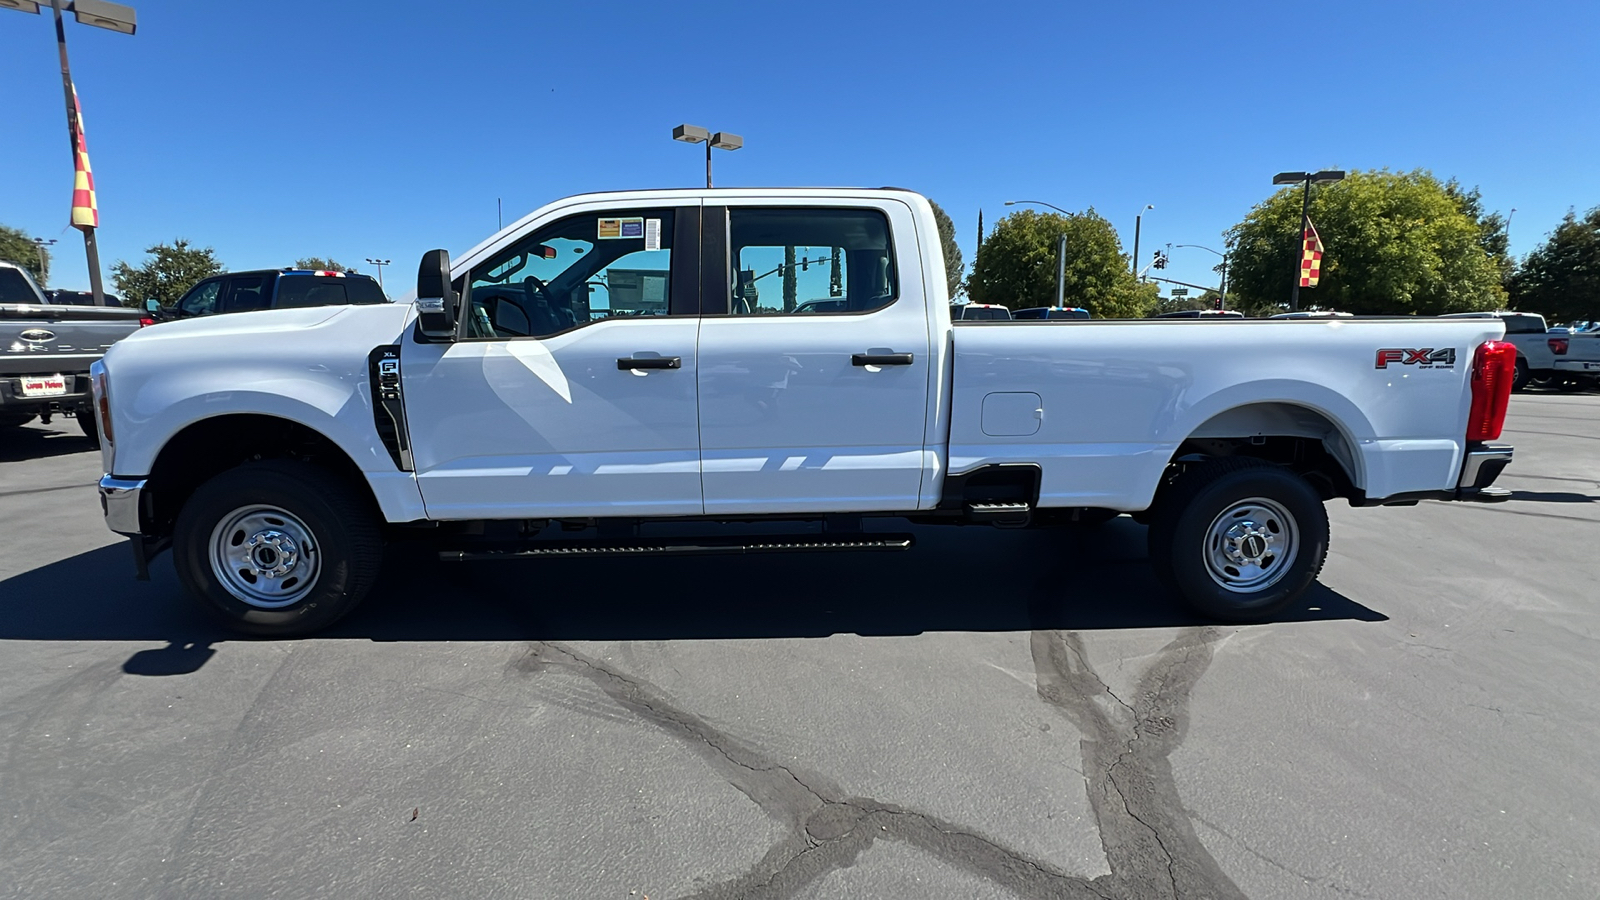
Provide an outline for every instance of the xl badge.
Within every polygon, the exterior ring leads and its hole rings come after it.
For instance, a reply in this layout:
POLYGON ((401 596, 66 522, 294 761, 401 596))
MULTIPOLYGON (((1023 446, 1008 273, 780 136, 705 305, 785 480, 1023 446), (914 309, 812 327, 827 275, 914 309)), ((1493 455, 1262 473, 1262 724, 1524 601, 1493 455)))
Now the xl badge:
POLYGON ((1456 350, 1452 348, 1435 349, 1388 348, 1377 350, 1375 369, 1386 369, 1392 363, 1423 368, 1453 368, 1456 361, 1456 350))

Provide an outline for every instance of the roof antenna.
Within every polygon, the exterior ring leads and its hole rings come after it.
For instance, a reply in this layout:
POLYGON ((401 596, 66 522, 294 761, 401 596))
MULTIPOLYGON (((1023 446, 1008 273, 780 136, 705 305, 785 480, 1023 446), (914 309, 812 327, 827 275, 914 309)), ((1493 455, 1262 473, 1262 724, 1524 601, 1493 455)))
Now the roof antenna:
POLYGON ((497 198, 497 230, 503 230, 503 222, 501 198, 497 198))

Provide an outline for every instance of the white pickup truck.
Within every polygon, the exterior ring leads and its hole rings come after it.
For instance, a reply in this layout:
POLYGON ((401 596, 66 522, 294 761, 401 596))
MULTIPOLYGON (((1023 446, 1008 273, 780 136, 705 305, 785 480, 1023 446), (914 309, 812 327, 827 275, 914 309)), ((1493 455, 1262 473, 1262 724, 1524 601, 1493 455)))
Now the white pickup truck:
POLYGON ((287 310, 161 324, 117 343, 93 372, 104 437, 101 497, 110 529, 131 536, 139 569, 169 545, 183 584, 238 629, 269 636, 308 633, 339 619, 371 589, 387 538, 431 534, 444 558, 905 548, 913 537, 862 526, 869 516, 931 524, 1039 527, 1097 520, 1125 511, 1148 523, 1151 561, 1164 582, 1205 615, 1239 622, 1273 616, 1316 579, 1328 545, 1327 500, 1379 506, 1429 499, 1500 500, 1508 492, 1490 487, 1513 453, 1498 444, 1516 358, 1499 319, 951 321, 936 222, 926 199, 906 190, 721 189, 606 193, 571 197, 538 210, 452 262, 441 249, 423 257, 415 302, 287 310), (681 520, 742 524, 725 538, 677 537, 681 520))

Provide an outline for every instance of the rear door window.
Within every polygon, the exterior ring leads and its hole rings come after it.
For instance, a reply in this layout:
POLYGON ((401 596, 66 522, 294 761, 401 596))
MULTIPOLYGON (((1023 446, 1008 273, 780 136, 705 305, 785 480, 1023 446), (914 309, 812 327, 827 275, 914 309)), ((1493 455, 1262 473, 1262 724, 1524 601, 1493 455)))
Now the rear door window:
POLYGON ((236 275, 228 278, 222 308, 226 313, 259 310, 267 308, 271 276, 259 274, 253 275, 236 275))
POLYGON ((887 217, 881 211, 866 209, 789 209, 735 208, 730 211, 731 258, 734 264, 729 311, 735 315, 809 314, 818 315, 870 312, 888 306, 898 295, 887 217))
POLYGON ((0 268, 0 303, 35 304, 40 303, 40 298, 31 285, 28 278, 18 269, 6 268, 0 268))

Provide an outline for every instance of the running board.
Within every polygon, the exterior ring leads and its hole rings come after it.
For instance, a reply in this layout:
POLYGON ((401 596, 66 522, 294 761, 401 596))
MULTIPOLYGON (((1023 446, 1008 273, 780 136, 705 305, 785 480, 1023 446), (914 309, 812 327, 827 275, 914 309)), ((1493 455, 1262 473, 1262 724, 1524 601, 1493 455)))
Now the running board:
POLYGON ((542 557, 593 557, 813 552, 858 551, 898 551, 910 549, 915 543, 911 535, 884 534, 847 538, 820 536, 769 536, 739 539, 698 539, 614 542, 551 542, 514 549, 492 550, 446 550, 439 553, 440 560, 450 562, 516 559, 542 557))

